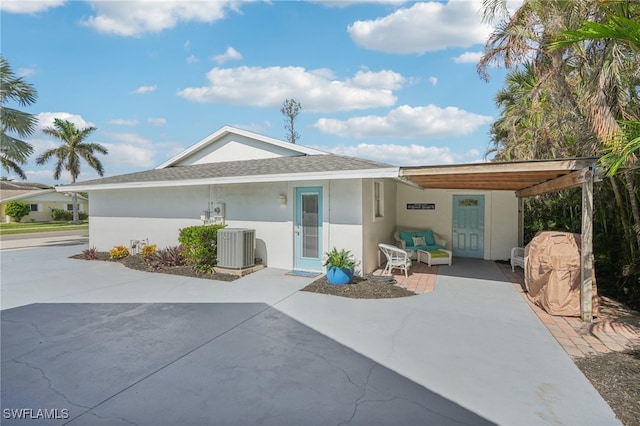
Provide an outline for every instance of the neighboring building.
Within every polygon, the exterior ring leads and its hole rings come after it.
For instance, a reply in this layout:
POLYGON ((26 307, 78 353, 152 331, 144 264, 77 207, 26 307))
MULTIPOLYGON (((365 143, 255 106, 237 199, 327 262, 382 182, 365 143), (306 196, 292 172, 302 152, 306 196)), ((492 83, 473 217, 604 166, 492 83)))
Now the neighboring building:
MULTIPOLYGON (((37 183, 5 181, 0 181, 0 222, 7 223, 13 219, 5 215, 5 211, 6 203, 10 201, 19 201, 24 202, 30 205, 31 212, 20 221, 24 222, 46 222, 52 220, 52 209, 59 209, 73 211, 72 197, 62 192, 56 192, 56 188, 37 183)), ((78 204, 80 213, 88 211, 88 198, 78 195, 78 204)))
POLYGON ((256 229, 256 255, 268 266, 286 269, 323 270, 323 254, 335 247, 349 249, 359 261, 358 273, 370 273, 381 263, 377 243, 394 243, 393 234, 398 229, 431 229, 445 238, 449 247, 455 234, 454 254, 489 259, 507 259, 511 248, 518 243, 518 202, 514 191, 447 189, 423 189, 402 176, 401 168, 367 160, 335 155, 226 126, 152 170, 82 182, 56 189, 60 191, 76 190, 90 193, 90 245, 105 251, 116 245, 128 245, 131 240, 146 239, 160 247, 177 245, 179 228, 201 224, 203 211, 219 211, 217 219, 232 228, 256 229), (455 252, 456 245, 467 237, 474 252, 455 252), (470 214, 469 229, 463 230, 458 223, 461 216, 470 214))

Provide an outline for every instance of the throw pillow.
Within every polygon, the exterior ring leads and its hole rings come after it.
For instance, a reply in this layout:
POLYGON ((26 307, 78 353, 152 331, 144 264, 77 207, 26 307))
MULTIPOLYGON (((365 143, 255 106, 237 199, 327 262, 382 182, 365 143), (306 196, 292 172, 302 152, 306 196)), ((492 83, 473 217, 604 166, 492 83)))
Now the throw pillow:
POLYGON ((414 247, 415 246, 426 246, 425 238, 423 237, 412 237, 414 247))
POLYGON ((428 230, 427 232, 426 230, 424 237, 425 237, 426 245, 432 246, 437 244, 436 243, 435 238, 432 230, 428 230))
POLYGON ((409 232, 405 232, 401 231, 399 234, 400 238, 405 242, 406 246, 411 246, 413 242, 412 240, 412 236, 409 232))

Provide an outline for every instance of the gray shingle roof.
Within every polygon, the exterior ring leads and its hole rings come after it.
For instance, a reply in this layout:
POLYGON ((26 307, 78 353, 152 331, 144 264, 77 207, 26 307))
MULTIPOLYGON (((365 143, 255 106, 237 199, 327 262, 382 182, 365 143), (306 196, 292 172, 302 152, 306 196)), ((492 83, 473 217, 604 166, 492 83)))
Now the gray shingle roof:
POLYGON ((391 165, 357 158, 329 154, 325 155, 307 155, 214 163, 170 167, 120 175, 76 183, 74 187, 116 184, 161 182, 170 181, 209 179, 287 174, 365 170, 396 167, 391 165))
POLYGON ((24 182, 4 181, 0 181, 0 189, 3 190, 29 191, 36 190, 49 189, 53 187, 46 185, 38 183, 30 182, 24 182))

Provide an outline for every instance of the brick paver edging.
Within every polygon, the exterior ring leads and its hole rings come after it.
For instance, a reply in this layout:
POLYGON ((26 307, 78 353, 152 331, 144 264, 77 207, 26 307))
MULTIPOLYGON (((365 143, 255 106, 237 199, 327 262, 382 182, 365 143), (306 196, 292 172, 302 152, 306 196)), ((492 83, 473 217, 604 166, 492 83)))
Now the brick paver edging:
POLYGON ((575 359, 586 356, 630 349, 640 345, 640 313, 631 320, 628 315, 621 315, 602 313, 591 323, 586 323, 577 317, 567 317, 550 315, 541 308, 530 301, 525 291, 523 271, 517 268, 515 273, 511 271, 510 265, 498 264, 501 269, 539 318, 569 355, 575 359))

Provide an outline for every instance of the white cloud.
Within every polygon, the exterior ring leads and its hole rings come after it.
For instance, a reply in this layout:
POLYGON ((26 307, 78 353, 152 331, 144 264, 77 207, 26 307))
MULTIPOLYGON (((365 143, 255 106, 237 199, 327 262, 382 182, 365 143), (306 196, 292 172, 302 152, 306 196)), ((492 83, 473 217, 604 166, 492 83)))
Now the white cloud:
POLYGON ((313 0, 310 2, 321 4, 329 8, 344 8, 349 6, 369 3, 372 4, 383 4, 398 5, 406 2, 406 0, 313 0))
POLYGON ((184 1, 178 0, 162 1, 129 0, 125 1, 93 1, 92 5, 97 14, 82 21, 82 24, 102 33, 114 34, 122 36, 140 36, 145 33, 157 33, 176 26, 180 22, 206 22, 210 23, 225 18, 226 9, 237 10, 237 1, 184 1))
POLYGON ((64 112, 45 112, 35 115, 38 120, 38 127, 41 129, 54 126, 54 119, 59 118, 57 119, 65 120, 71 122, 78 128, 83 128, 95 126, 95 124, 91 122, 85 121, 80 115, 76 115, 64 112))
POLYGON ((205 87, 180 89, 176 94, 186 99, 198 102, 220 103, 266 107, 280 107, 284 99, 294 98, 301 103, 304 111, 321 111, 328 112, 391 106, 397 101, 391 89, 400 88, 404 79, 401 75, 390 71, 370 72, 359 71, 354 78, 341 81, 334 78, 331 70, 306 70, 301 67, 272 67, 264 68, 243 66, 236 68, 215 68, 206 74, 211 85, 205 87))
MULTIPOLYGON (((69 172, 65 170, 61 171, 60 179, 56 181, 53 177, 54 174, 55 160, 50 160, 46 165, 38 166, 38 169, 23 169, 28 182, 34 182, 53 186, 58 185, 71 183, 71 176, 69 172)), ((87 172, 80 175, 82 180, 92 179, 95 177, 86 177, 89 173, 87 172)), ((96 178, 100 176, 94 173, 96 178)), ((14 180, 19 181, 19 177, 14 180)))
POLYGON ((113 119, 108 121, 110 122, 108 123, 120 126, 134 126, 138 124, 139 124, 138 120, 132 119, 113 119))
POLYGON ((212 59, 218 63, 218 64, 222 64, 230 60, 241 60, 243 57, 241 53, 236 50, 232 47, 228 47, 226 51, 222 54, 216 55, 212 59))
POLYGON ((17 71, 17 76, 20 77, 28 77, 36 73, 35 68, 19 68, 17 71))
POLYGON ((165 118, 157 117, 149 117, 148 119, 147 117, 147 122, 153 125, 158 126, 163 126, 166 124, 166 120, 165 118))
POLYGON ((3 0, 0 4, 0 10, 11 13, 22 14, 28 14, 46 11, 47 9, 61 6, 65 4, 66 0, 19 0, 15 1, 11 0, 3 0))
POLYGON ((272 126, 271 122, 268 120, 266 120, 262 123, 250 123, 246 124, 240 123, 234 123, 230 124, 231 126, 249 131, 260 134, 266 134, 272 126))
POLYGON ((454 62, 457 63, 478 63, 481 58, 482 58, 483 54, 483 52, 464 52, 464 53, 454 58, 454 62))
POLYGON ((405 80, 400 74, 392 71, 385 70, 378 72, 374 72, 367 70, 362 71, 358 71, 354 77, 347 81, 355 86, 364 88, 373 87, 384 89, 393 90, 401 88, 405 80))
POLYGON ((476 114, 453 107, 442 108, 432 105, 421 107, 412 107, 404 105, 390 111, 386 116, 377 116, 373 115, 350 118, 346 120, 342 120, 323 118, 318 120, 314 126, 324 133, 353 138, 392 137, 406 139, 410 139, 430 137, 441 137, 471 134, 481 126, 491 122, 493 117, 476 114))
POLYGON ((402 8, 387 16, 373 20, 357 21, 348 26, 348 31, 353 41, 358 45, 368 49, 397 54, 422 54, 426 52, 442 50, 451 47, 459 47, 466 48, 476 44, 484 43, 493 28, 489 25, 482 23, 482 16, 481 12, 482 0, 451 0, 447 3, 431 2, 419 2, 408 8, 402 8))
POLYGON ((343 145, 332 147, 318 146, 314 146, 314 148, 340 155, 343 155, 367 159, 399 166, 432 165, 477 162, 482 160, 479 151, 472 149, 462 153, 456 153, 451 151, 449 147, 426 146, 415 144, 406 145, 390 144, 382 144, 378 145, 374 144, 362 143, 362 144, 347 146, 343 145))
POLYGON ((151 86, 141 86, 134 90, 133 93, 138 94, 144 94, 154 92, 157 88, 156 84, 151 86))
POLYGON ((438 79, 435 77, 434 76, 430 76, 428 79, 430 83, 434 86, 436 86, 438 82, 438 79))
POLYGON ((186 61, 189 65, 190 64, 198 62, 198 58, 194 55, 191 55, 187 57, 186 61))
POLYGON ((117 169, 126 166, 131 166, 136 168, 136 170, 148 169, 154 166, 154 157, 156 153, 156 149, 151 141, 135 133, 110 133, 103 134, 103 138, 107 138, 110 142, 99 142, 109 150, 109 154, 102 159, 106 171, 110 168, 117 169))

